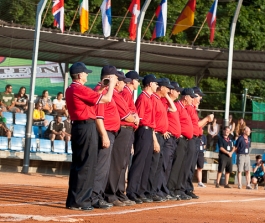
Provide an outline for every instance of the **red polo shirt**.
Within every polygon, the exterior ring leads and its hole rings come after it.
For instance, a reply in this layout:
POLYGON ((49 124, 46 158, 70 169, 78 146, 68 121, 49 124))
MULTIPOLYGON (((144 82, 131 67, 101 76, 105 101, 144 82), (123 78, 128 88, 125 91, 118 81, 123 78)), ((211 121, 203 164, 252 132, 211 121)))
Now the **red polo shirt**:
POLYGON ((98 104, 102 96, 102 94, 100 94, 85 86, 77 82, 73 82, 66 90, 65 94, 67 107, 71 118, 71 120, 79 120, 96 119, 95 106, 97 104, 98 104))
POLYGON ((134 103, 133 96, 133 91, 131 91, 131 89, 127 86, 126 85, 121 93, 120 93, 127 103, 129 108, 133 113, 137 113, 137 111, 134 103))
POLYGON ((161 99, 161 97, 155 93, 153 93, 151 97, 151 98, 153 101, 154 107, 153 105, 153 110, 155 110, 155 116, 156 126, 155 131, 164 134, 168 129, 168 122, 167 113, 168 107, 166 108, 162 102, 161 99))
POLYGON ((139 119, 140 117, 140 122, 139 126, 147 126, 151 128, 155 129, 156 125, 155 120, 155 113, 153 107, 153 103, 151 97, 146 91, 142 91, 142 92, 137 99, 135 105, 138 113, 139 119))
POLYGON ((196 109, 193 105, 189 105, 191 106, 186 106, 186 109, 191 118, 191 119, 193 126, 193 135, 197 136, 198 137, 200 135, 201 131, 198 125, 199 119, 196 109))
MULTIPOLYGON (((104 125, 106 130, 108 131, 112 131, 117 132, 120 128, 120 116, 115 102, 113 98, 112 98, 111 102, 107 103, 102 103, 98 104, 96 112, 97 114, 96 113, 97 118, 99 118, 104 119, 104 125)), ((103 90, 102 95, 103 93, 103 95, 107 93, 107 90, 103 90)), ((98 89, 98 86, 96 86, 95 89, 98 89)))
MULTIPOLYGON (((179 138, 181 134, 181 127, 179 117, 179 112, 178 110, 175 112, 167 111, 168 123, 168 132, 169 132, 174 136, 177 138, 179 138)), ((161 100, 166 108, 166 110, 169 106, 169 103, 167 99, 165 98, 161 98, 161 100)), ((175 106, 177 103, 178 102, 174 102, 175 106)))
POLYGON ((182 103, 181 101, 177 101, 175 104, 179 112, 179 116, 181 128, 181 134, 189 139, 191 139, 193 136, 193 127, 191 119, 186 109, 182 103))

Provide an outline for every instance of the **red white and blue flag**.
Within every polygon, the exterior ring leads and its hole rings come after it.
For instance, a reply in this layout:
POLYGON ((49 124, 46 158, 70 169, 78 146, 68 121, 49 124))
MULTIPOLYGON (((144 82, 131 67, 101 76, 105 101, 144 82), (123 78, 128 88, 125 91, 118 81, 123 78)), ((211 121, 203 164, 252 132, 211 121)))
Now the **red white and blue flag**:
POLYGON ((167 20, 167 0, 161 0, 161 2, 157 9, 155 13, 157 17, 157 19, 154 31, 153 30, 152 40, 159 37, 164 36, 165 36, 166 32, 167 20))
POLYGON ((217 10, 218 0, 215 0, 209 11, 207 15, 207 21, 210 31, 210 41, 212 44, 214 37, 215 30, 216 20, 216 14, 217 10))
POLYGON ((54 26, 59 27, 63 34, 64 30, 64 0, 53 0, 52 13, 54 17, 54 26))
POLYGON ((112 22, 111 11, 111 0, 103 0, 102 4, 100 8, 101 8, 102 17, 102 21, 103 33, 105 37, 109 37, 111 33, 111 26, 112 22))

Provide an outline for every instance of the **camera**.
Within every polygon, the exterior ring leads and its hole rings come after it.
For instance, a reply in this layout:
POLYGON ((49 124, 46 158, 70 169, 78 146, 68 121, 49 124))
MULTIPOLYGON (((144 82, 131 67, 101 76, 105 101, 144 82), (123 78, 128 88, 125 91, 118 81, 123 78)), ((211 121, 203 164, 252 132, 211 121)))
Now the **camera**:
POLYGON ((264 164, 265 164, 265 160, 261 160, 260 162, 264 164))
POLYGON ((108 86, 110 81, 108 78, 102 80, 102 85, 104 86, 108 86))

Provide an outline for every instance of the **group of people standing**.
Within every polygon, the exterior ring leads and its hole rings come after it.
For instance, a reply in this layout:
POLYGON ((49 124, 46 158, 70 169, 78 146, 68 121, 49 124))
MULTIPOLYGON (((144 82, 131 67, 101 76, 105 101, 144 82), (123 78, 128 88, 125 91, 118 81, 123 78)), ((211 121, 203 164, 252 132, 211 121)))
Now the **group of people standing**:
POLYGON ((96 208, 108 209, 113 206, 125 206, 153 202, 161 202, 169 200, 186 200, 199 198, 194 192, 192 181, 200 150, 203 150, 202 135, 202 128, 209 122, 213 121, 214 115, 210 114, 200 121, 197 111, 201 99, 204 95, 198 87, 182 89, 177 82, 171 82, 166 78, 157 79, 152 73, 141 78, 137 72, 131 71, 125 75, 113 66, 108 65, 103 67, 101 71, 101 80, 93 90, 85 86, 88 74, 92 72, 82 62, 76 62, 70 68, 70 74, 73 81, 66 91, 66 102, 72 122, 72 161, 69 180, 69 186, 66 207, 70 209, 87 211, 96 208), (140 79, 144 88, 134 104, 133 91, 138 88, 140 79), (125 188, 125 173, 130 161, 132 144, 134 151, 129 171, 127 188, 125 188))

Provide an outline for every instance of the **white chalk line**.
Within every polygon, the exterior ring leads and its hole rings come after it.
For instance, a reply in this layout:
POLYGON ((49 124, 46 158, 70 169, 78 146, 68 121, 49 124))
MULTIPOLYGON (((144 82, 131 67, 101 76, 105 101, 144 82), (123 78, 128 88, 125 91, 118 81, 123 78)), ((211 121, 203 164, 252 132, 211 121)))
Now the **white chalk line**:
MULTIPOLYGON (((79 221, 81 216, 82 217, 87 217, 104 216, 119 215, 131 213, 141 212, 145 211, 163 209, 168 208, 172 208, 184 206, 195 205, 203 204, 216 203, 227 203, 244 202, 248 202, 265 200, 265 198, 252 198, 254 199, 233 200, 219 200, 215 201, 193 202, 189 202, 185 203, 168 205, 164 206, 159 206, 142 208, 138 208, 130 210, 116 211, 110 212, 106 211, 99 213, 90 213, 82 214, 80 213, 85 213, 80 211, 79 214, 75 214, 58 216, 50 216, 34 215, 30 215, 16 214, 6 213, 0 214, 0 218, 1 217, 5 219, 0 219, 0 223, 2 221, 20 221, 30 219, 40 221, 58 221, 71 222, 75 222, 79 221), (77 216, 79 219, 76 219, 77 216)), ((42 202, 40 203, 44 203, 46 202, 42 202)))

